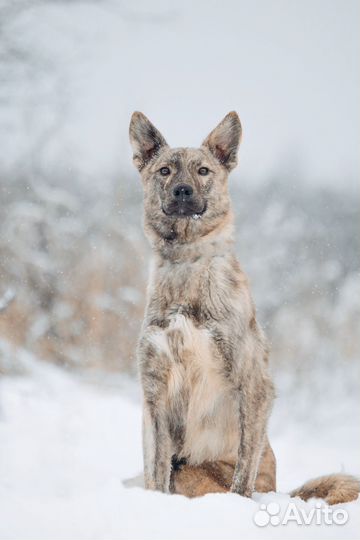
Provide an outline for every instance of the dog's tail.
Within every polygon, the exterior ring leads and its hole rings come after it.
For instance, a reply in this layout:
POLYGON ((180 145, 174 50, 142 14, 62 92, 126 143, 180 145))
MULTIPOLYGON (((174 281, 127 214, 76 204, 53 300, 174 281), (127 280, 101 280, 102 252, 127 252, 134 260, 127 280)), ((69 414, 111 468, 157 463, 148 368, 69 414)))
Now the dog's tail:
POLYGON ((324 499, 330 505, 341 503, 349 502, 357 499, 360 491, 360 480, 352 475, 340 474, 333 474, 313 479, 307 482, 300 487, 294 490, 290 494, 291 498, 297 496, 306 501, 313 497, 324 499))

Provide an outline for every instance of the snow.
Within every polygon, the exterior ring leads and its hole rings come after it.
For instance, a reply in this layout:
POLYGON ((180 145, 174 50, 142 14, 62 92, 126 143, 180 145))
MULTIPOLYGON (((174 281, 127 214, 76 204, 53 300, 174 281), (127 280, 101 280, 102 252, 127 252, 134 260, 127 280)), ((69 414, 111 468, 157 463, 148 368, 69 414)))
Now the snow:
MULTIPOLYGON (((345 10, 336 0, 311 2, 256 2, 229 0, 225 8, 214 2, 184 0, 171 5, 166 0, 119 0, 56 2, 49 0, 3 0, 0 5, 2 39, 0 105, 1 186, 0 289, 0 539, 225 538, 358 538, 360 501, 342 506, 351 516, 345 526, 256 526, 252 520, 260 504, 278 503, 284 513, 290 499, 285 493, 313 476, 339 471, 360 474, 359 342, 358 338, 360 277, 357 240, 358 186, 360 125, 353 120, 359 110, 358 1, 348 0, 345 10), (278 460, 278 483, 281 494, 255 495, 253 501, 233 495, 211 495, 195 500, 144 491, 141 486, 141 412, 139 384, 118 371, 132 370, 136 338, 143 313, 149 253, 140 224, 142 212, 142 186, 132 163, 127 128, 132 111, 143 110, 164 134, 171 145, 198 145, 230 109, 238 110, 244 128, 239 167, 229 180, 237 223, 237 252, 251 281, 257 312, 271 343, 271 360, 279 393, 270 425, 270 438, 278 460), (20 346, 49 362, 43 364, 20 346), (62 363, 69 371, 53 367, 50 363, 62 363), (110 376, 106 369, 119 370, 110 376)), ((317 504, 296 501, 296 506, 310 512, 317 504)))
POLYGON ((14 290, 10 288, 8 288, 5 292, 0 299, 0 312, 4 311, 15 298, 16 295, 14 290))
MULTIPOLYGON (((287 494, 254 494, 253 501, 234 494, 212 494, 192 501, 178 495, 168 495, 143 490, 139 477, 142 468, 140 391, 137 382, 122 375, 91 374, 86 376, 64 371, 51 365, 39 362, 23 351, 16 351, 24 373, 14 376, 6 376, 1 379, 0 424, 0 538, 4 540, 19 539, 25 540, 122 539, 170 539, 300 538, 357 538, 360 522, 360 500, 338 506, 348 512, 350 520, 344 525, 299 525, 292 523, 259 527, 254 524, 253 519, 261 504, 279 503, 282 516, 290 500, 287 494)), ((343 403, 342 414, 347 413, 342 421, 329 422, 330 414, 322 415, 321 398, 312 407, 317 424, 312 422, 310 416, 305 421, 292 419, 291 404, 285 396, 279 395, 270 429, 270 436, 278 461, 278 486, 283 493, 315 475, 342 470, 359 474, 358 439, 358 420, 352 412, 353 402, 343 403)), ((297 507, 309 512, 318 501, 306 503, 294 499, 297 507)), ((336 410, 336 401, 324 408, 336 410)))

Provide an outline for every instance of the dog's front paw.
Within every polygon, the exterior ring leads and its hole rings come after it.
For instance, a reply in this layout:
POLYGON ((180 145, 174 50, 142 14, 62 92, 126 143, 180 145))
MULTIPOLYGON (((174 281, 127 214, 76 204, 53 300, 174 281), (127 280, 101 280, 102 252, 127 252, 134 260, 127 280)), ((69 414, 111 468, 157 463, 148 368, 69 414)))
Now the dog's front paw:
POLYGON ((252 497, 252 490, 247 487, 244 487, 234 482, 233 482, 232 486, 231 484, 230 492, 239 494, 239 495, 250 498, 252 497))
POLYGON ((150 478, 147 478, 145 475, 144 480, 144 485, 145 489, 150 490, 156 491, 156 484, 154 479, 150 478))

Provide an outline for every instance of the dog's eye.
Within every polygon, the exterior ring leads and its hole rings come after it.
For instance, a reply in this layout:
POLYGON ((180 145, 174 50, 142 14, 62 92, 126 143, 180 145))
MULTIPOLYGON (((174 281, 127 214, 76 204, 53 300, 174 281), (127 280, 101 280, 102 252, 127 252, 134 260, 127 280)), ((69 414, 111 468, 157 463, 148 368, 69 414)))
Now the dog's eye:
POLYGON ((168 176, 170 173, 170 169, 167 167, 162 167, 160 170, 160 174, 163 176, 168 176))
POLYGON ((199 174, 203 176, 207 175, 209 173, 209 169, 206 167, 200 167, 198 171, 198 175, 199 174))

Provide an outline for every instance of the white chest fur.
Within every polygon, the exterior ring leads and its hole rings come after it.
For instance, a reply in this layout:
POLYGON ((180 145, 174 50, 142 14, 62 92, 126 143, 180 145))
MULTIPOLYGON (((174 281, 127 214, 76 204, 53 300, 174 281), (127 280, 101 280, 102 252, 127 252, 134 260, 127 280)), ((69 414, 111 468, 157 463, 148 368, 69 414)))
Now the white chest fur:
POLYGON ((191 464, 198 464, 204 461, 221 459, 227 461, 235 462, 239 439, 238 420, 238 413, 230 388, 222 371, 222 365, 217 355, 210 336, 207 330, 196 328, 190 319, 177 313, 172 319, 168 328, 154 332, 150 338, 154 345, 167 355, 169 362, 168 395, 169 408, 173 410, 179 408, 184 416, 183 421, 185 431, 184 442, 179 457, 186 457, 191 464))

